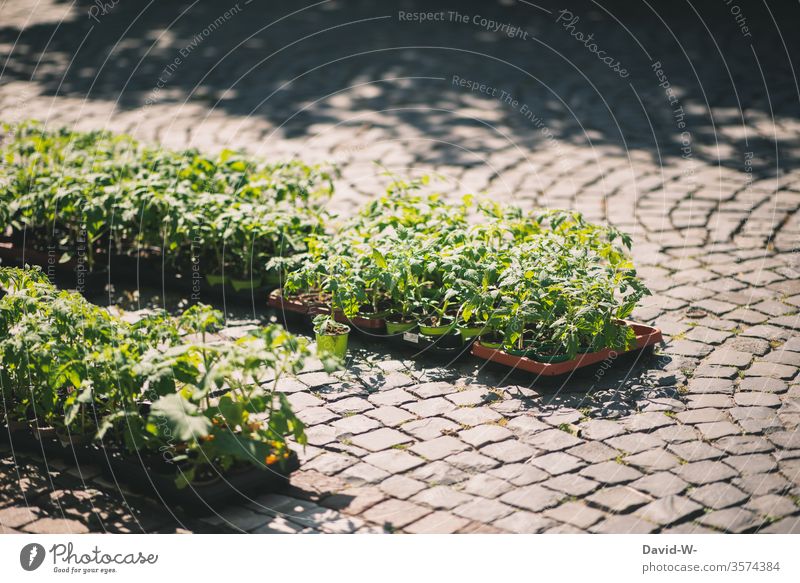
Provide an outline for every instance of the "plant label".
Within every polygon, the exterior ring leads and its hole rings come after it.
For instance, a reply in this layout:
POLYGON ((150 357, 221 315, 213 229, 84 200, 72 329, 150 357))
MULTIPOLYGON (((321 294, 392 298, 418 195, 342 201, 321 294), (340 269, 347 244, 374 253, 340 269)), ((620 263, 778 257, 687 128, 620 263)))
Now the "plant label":
POLYGON ((416 344, 420 343, 419 342, 419 335, 415 333, 409 332, 404 332, 403 335, 403 340, 409 342, 416 344))

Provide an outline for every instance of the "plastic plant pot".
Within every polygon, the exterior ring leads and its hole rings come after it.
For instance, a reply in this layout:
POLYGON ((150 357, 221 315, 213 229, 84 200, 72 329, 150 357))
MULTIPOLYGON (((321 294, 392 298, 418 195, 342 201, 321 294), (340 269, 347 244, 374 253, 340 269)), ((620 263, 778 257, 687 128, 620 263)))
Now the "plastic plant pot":
POLYGON ((526 348, 518 349, 520 348, 500 348, 509 354, 513 356, 522 357, 528 357, 533 358, 533 350, 526 348))
POLYGON ((358 317, 367 320, 382 320, 391 314, 390 310, 380 310, 376 312, 359 312, 358 317))
POLYGON ((281 283, 281 276, 279 272, 275 270, 270 270, 264 275, 263 279, 263 283, 268 286, 279 286, 281 283))
POLYGON ((459 331, 463 341, 466 342, 470 340, 483 334, 488 331, 488 327, 485 325, 481 326, 472 326, 462 327, 459 331))
POLYGON ((542 344, 530 347, 525 354, 515 354, 510 351, 508 351, 516 356, 525 356, 539 362, 550 363, 554 363, 565 362, 571 360, 570 356, 561 351, 564 347, 563 345, 552 343, 542 344))
POLYGON ((417 326, 417 322, 396 322, 386 321, 386 330, 387 334, 392 335, 400 334, 411 330, 417 326))
POLYGON ((490 333, 485 333, 479 336, 478 341, 484 346, 490 349, 495 350, 503 350, 504 340, 502 334, 489 332, 490 333))
POLYGON ((450 332, 455 328, 455 324, 453 323, 443 326, 427 326, 419 325, 419 333, 428 336, 442 336, 450 332))
POLYGON ((229 281, 233 289, 237 292, 259 288, 260 284, 257 280, 249 278, 247 279, 237 279, 231 278, 229 281))
POLYGON ((336 321, 345 324, 350 324, 360 331, 361 329, 374 331, 383 330, 385 326, 385 320, 379 317, 370 317, 356 316, 349 318, 343 313, 340 311, 334 312, 334 317, 336 321))
POLYGON ((530 349, 524 356, 530 358, 539 362, 550 363, 556 363, 565 362, 571 360, 570 356, 567 354, 544 354, 538 353, 530 349))
POLYGON ((318 356, 324 356, 331 355, 341 359, 346 358, 349 333, 349 327, 345 325, 341 325, 347 328, 347 332, 335 335, 315 333, 316 337, 317 351, 318 356))
POLYGON ((213 287, 225 285, 224 284, 230 279, 226 276, 214 274, 206 274, 206 280, 209 285, 213 287))

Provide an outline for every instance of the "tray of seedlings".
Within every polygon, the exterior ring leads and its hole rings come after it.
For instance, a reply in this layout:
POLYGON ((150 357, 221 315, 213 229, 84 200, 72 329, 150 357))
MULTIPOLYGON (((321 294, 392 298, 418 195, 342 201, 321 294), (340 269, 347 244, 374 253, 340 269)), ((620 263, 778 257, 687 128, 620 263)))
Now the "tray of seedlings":
POLYGON ((353 329, 423 351, 462 352, 537 374, 561 375, 616 354, 660 342, 659 331, 626 321, 639 300, 649 292, 637 275, 629 255, 631 238, 614 228, 592 224, 576 212, 545 210, 524 211, 518 207, 465 197, 460 203, 451 203, 438 196, 418 193, 427 181, 423 179, 409 182, 394 181, 385 196, 366 205, 354 218, 345 221, 332 231, 310 236, 307 250, 288 271, 284 287, 271 293, 270 306, 308 318, 322 314, 346 326, 317 328, 317 335, 345 335, 353 329))
POLYGON ((518 345, 506 346, 498 336, 475 342, 471 348, 471 353, 476 357, 514 369, 544 376, 558 376, 570 373, 578 369, 616 358, 622 355, 662 343, 662 335, 660 330, 654 327, 634 322, 624 321, 617 324, 620 328, 620 334, 625 336, 625 342, 617 349, 584 347, 573 355, 566 346, 549 343, 527 343, 521 349, 518 345))
POLYGON ((132 324, 90 303, 74 292, 56 290, 39 269, 0 268, 0 329, 15 332, 0 336, 0 368, 2 403, 0 436, 14 448, 100 466, 109 478, 129 488, 192 511, 203 512, 236 499, 281 488, 299 463, 287 440, 305 444, 304 426, 294 415, 284 395, 274 390, 280 377, 300 370, 308 351, 305 341, 274 325, 258 329, 232 343, 215 342, 212 335, 222 324, 222 314, 198 303, 180 315, 152 314, 132 324))
POLYGON ((164 286, 188 297, 216 298, 222 296, 249 301, 280 285, 283 278, 280 259, 305 251, 305 237, 322 230, 327 220, 323 205, 332 193, 334 171, 322 166, 310 166, 297 162, 267 164, 227 150, 215 157, 206 157, 194 150, 179 152, 147 147, 126 135, 46 129, 34 122, 5 127, 0 154, 4 161, 0 174, 4 187, 0 195, 0 257, 5 265, 39 265, 53 278, 71 287, 101 287, 106 284, 164 286), (266 265, 277 257, 271 268, 266 265))

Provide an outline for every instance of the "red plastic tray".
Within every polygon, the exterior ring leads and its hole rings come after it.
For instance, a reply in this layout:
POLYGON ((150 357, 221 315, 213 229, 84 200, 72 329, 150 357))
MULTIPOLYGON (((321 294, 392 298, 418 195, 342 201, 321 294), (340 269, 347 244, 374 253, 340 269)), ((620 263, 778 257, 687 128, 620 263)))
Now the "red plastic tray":
MULTIPOLYGON (((305 315, 313 315, 321 313, 327 313, 329 309, 319 306, 310 306, 298 300, 290 300, 284 299, 279 288, 270 293, 267 302, 269 306, 279 310, 284 310, 305 315)), ((347 318, 341 311, 337 311, 334 315, 335 320, 342 323, 351 325, 359 329, 380 330, 385 329, 385 320, 381 319, 371 319, 359 317, 347 318)))
POLYGON ((309 306, 298 301, 286 300, 283 298, 281 289, 276 289, 271 292, 268 297, 267 304, 275 309, 288 311, 300 314, 309 314, 309 306))
POLYGON ((544 363, 525 357, 517 357, 500 350, 485 347, 478 341, 474 342, 471 351, 474 356, 510 367, 545 376, 556 376, 568 373, 580 368, 601 362, 615 354, 619 355, 631 352, 660 343, 662 339, 662 332, 657 328, 638 323, 626 321, 625 323, 634 329, 636 336, 636 346, 626 351, 616 351, 609 349, 604 349, 598 352, 582 354, 573 360, 556 363, 544 363))

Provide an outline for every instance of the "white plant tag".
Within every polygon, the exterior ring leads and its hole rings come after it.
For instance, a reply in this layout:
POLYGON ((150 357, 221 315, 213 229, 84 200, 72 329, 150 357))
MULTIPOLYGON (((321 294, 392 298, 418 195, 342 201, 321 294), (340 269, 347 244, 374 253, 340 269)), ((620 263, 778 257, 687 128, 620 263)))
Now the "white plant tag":
POLYGON ((404 332, 403 335, 403 340, 417 344, 419 343, 419 335, 415 333, 409 332, 404 332))

